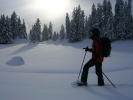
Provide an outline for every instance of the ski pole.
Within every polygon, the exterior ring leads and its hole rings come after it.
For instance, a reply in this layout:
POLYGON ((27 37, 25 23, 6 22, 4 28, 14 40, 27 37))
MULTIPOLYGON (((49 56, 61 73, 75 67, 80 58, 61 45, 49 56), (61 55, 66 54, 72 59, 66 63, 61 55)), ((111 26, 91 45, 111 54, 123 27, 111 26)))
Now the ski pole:
POLYGON ((84 62, 86 55, 87 51, 86 50, 83 58, 83 59, 80 70, 78 77, 77 81, 78 79, 79 81, 79 79, 82 69, 84 62))
POLYGON ((103 74, 111 84, 115 89, 116 87, 113 83, 107 76, 104 72, 102 72, 103 74))

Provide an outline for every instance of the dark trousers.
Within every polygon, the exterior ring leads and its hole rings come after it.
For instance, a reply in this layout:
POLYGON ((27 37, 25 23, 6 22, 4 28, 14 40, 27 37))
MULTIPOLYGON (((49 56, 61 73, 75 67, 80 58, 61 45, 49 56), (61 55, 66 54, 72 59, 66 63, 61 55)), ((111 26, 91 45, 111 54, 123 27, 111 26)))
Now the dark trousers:
POLYGON ((97 62, 92 59, 88 61, 85 65, 83 69, 83 71, 81 77, 81 81, 83 82, 87 82, 88 74, 89 68, 93 67, 94 65, 96 69, 96 74, 98 77, 98 85, 104 85, 104 82, 102 72, 102 63, 97 62))

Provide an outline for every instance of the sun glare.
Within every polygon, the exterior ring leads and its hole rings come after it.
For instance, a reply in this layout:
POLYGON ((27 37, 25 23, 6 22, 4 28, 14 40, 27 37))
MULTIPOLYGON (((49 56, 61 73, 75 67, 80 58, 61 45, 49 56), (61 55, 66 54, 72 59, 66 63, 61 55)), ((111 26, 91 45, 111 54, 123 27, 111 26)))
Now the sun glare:
POLYGON ((42 13, 49 14, 51 16, 64 14, 64 12, 68 12, 66 10, 68 9, 70 4, 69 0, 34 0, 34 3, 32 4, 32 8, 36 9, 34 10, 42 11, 42 13))

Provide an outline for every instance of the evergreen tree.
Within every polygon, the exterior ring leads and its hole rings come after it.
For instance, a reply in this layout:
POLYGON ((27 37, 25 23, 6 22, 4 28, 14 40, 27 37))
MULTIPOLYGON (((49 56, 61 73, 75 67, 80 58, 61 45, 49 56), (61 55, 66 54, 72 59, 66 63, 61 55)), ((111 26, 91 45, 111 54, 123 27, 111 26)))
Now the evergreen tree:
POLYGON ((27 39, 27 35, 25 22, 23 18, 23 22, 21 26, 21 32, 22 30, 21 38, 23 39, 27 39))
MULTIPOLYGON (((107 11, 111 10, 110 9, 108 6, 107 0, 104 0, 103 3, 103 13, 102 11, 103 15, 102 13, 103 20, 102 25, 103 29, 103 33, 105 31, 104 28, 105 28, 108 21, 109 15, 107 15, 111 13, 107 11), (109 9, 108 10, 108 8, 109 8, 109 9)), ((110 5, 109 4, 109 6, 110 6, 110 5)))
POLYGON ((59 34, 60 33, 56 32, 56 37, 57 41, 59 38, 59 34))
POLYGON ((81 10, 81 12, 79 22, 79 31, 81 35, 81 40, 82 40, 86 37, 85 30, 85 15, 83 10, 81 10))
POLYGON ((33 42, 40 42, 41 40, 41 27, 39 18, 38 18, 35 24, 30 31, 30 35, 29 38, 30 36, 30 41, 33 42))
POLYGON ((0 42, 1 44, 4 43, 5 29, 6 31, 5 26, 5 15, 1 15, 0 22, 0 42))
MULTIPOLYGON (((88 30, 89 30, 93 27, 95 27, 99 28, 100 24, 99 19, 96 17, 100 17, 100 18, 102 17, 98 15, 97 10, 95 6, 95 4, 93 4, 92 7, 91 13, 88 18, 88 24, 87 22, 88 26, 88 30), (99 25, 98 26, 98 24, 99 24, 99 25)), ((90 36, 90 32, 88 32, 88 38, 90 36)), ((100 21, 102 21, 101 19, 100 21)), ((100 14, 101 14, 101 13, 100 12, 100 14)))
POLYGON ((90 27, 94 27, 97 26, 96 21, 96 11, 97 11, 94 3, 92 6, 91 16, 90 14, 89 23, 90 27))
POLYGON ((81 10, 80 5, 78 7, 74 8, 72 16, 71 25, 71 32, 69 40, 71 42, 75 42, 83 40, 84 34, 84 12, 85 11, 81 10))
POLYGON ((7 42, 5 43, 12 43, 12 39, 11 26, 11 21, 9 17, 7 15, 6 20, 6 34, 5 32, 6 36, 6 40, 7 42))
POLYGON ((18 19, 16 12, 12 12, 14 13, 11 15, 11 26, 12 38, 14 39, 18 38, 19 39, 27 39, 26 27, 25 24, 24 19, 22 24, 20 17, 18 19))
POLYGON ((20 16, 17 20, 17 25, 16 32, 17 30, 16 38, 19 38, 20 39, 22 35, 22 30, 21 32, 22 28, 20 16))
POLYGON ((11 26, 12 38, 15 39, 17 38, 17 32, 18 34, 17 29, 18 28, 17 25, 18 24, 17 21, 18 23, 17 19, 18 21, 16 12, 13 12, 11 16, 11 26))
POLYGON ((56 41, 58 38, 58 33, 54 32, 52 40, 56 41))
POLYGON ((18 29, 17 31, 18 33, 18 38, 21 39, 27 39, 27 36, 25 23, 24 19, 22 24, 20 18, 19 17, 18 22, 18 27, 17 25, 18 29))
POLYGON ((128 4, 126 1, 125 4, 125 19, 126 33, 126 35, 127 33, 126 38, 129 39, 133 38, 132 27, 132 12, 131 11, 132 7, 131 9, 132 0, 128 0, 128 4))
POLYGON ((36 36, 37 41, 41 41, 41 26, 39 18, 38 18, 36 23, 35 26, 35 31, 37 35, 36 36))
POLYGON ((49 39, 48 34, 48 28, 46 24, 45 23, 43 28, 42 35, 42 41, 45 41, 49 39))
POLYGON ((31 31, 30 29, 29 38, 30 42, 36 42, 34 29, 34 27, 33 25, 31 31))
POLYGON ((105 26, 104 27, 104 36, 105 36, 111 39, 112 40, 114 40, 115 39, 114 34, 114 30, 113 21, 114 19, 113 18, 112 7, 110 1, 107 2, 107 6, 106 11, 107 9, 106 14, 107 12, 106 17, 106 21, 107 21, 105 26))
POLYGON ((85 24, 84 28, 84 32, 85 38, 90 38, 88 37, 89 35, 89 25, 88 18, 86 15, 85 22, 84 26, 85 24))
POLYGON ((26 29, 24 21, 22 25, 20 17, 18 18, 17 19, 17 15, 14 11, 13 14, 12 14, 10 19, 8 16, 6 18, 5 15, 1 15, 0 22, 0 33, 1 31, 0 35, 1 43, 11 43, 13 39, 18 39, 16 38, 21 39, 26 39, 27 37, 26 29))
MULTIPOLYGON (((97 10, 95 4, 92 5, 92 10, 90 15, 88 19, 89 30, 93 27, 94 27, 98 28, 101 32, 102 37, 104 33, 103 31, 104 27, 103 29, 104 23, 104 17, 105 19, 104 10, 106 8, 102 7, 104 6, 102 5, 99 3, 97 5, 97 10)), ((105 0, 104 0, 103 4, 106 2, 105 0)))
POLYGON ((62 41, 65 37, 65 31, 63 23, 61 26, 60 34, 60 38, 62 41))
POLYGON ((115 31, 115 35, 117 39, 124 39, 125 37, 125 29, 126 31, 125 27, 126 29, 125 23, 125 19, 124 12, 125 14, 124 9, 124 1, 122 0, 116 0, 115 10, 115 14, 114 19, 115 17, 114 22, 114 24, 115 28, 114 26, 115 31))
POLYGON ((89 28, 88 27, 89 31, 92 27, 94 27, 98 28, 101 32, 101 36, 105 36, 111 38, 109 39, 114 39, 114 23, 113 25, 114 19, 112 11, 112 7, 110 1, 104 0, 102 4, 98 3, 97 6, 97 10, 94 4, 92 6, 92 10, 91 14, 88 19, 88 23, 87 21, 89 28))
POLYGON ((53 26, 51 21, 49 24, 48 32, 49 36, 48 35, 49 39, 52 39, 53 30, 53 26))
POLYGON ((96 19, 95 17, 96 22, 95 27, 99 28, 103 36, 103 6, 99 3, 98 2, 96 13, 96 19))
POLYGON ((133 17, 132 15, 131 26, 131 37, 133 40, 133 17))
POLYGON ((103 20, 103 7, 99 2, 97 6, 96 17, 96 22, 97 20, 96 24, 97 22, 100 29, 101 28, 103 23, 102 24, 103 20))
POLYGON ((11 34, 9 29, 8 29, 10 24, 9 23, 9 18, 7 17, 4 16, 6 15, 1 15, 0 22, 0 43, 3 44, 11 43, 11 39, 10 34, 11 34))
POLYGON ((75 39, 76 35, 76 25, 74 21, 75 20, 71 20, 71 32, 69 40, 69 42, 74 42, 78 40, 75 39))
POLYGON ((66 17, 66 36, 68 40, 70 38, 71 30, 71 24, 70 26, 71 23, 69 18, 69 14, 67 12, 66 17))

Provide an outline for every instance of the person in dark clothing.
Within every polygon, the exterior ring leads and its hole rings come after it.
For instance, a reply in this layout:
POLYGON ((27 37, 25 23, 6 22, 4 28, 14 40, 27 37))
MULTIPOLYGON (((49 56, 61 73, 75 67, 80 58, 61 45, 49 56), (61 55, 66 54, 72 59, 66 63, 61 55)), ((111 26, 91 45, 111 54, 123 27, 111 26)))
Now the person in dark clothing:
POLYGON ((87 48, 89 47, 85 48, 85 51, 88 51, 92 53, 92 57, 84 66, 83 71, 81 77, 81 81, 79 82, 78 83, 79 86, 87 86, 87 81, 89 68, 93 67, 94 65, 96 70, 96 74, 98 77, 98 86, 104 86, 104 81, 102 73, 102 63, 104 59, 104 57, 100 56, 100 43, 99 45, 100 41, 100 31, 96 28, 94 28, 89 31, 91 32, 90 39, 94 40, 93 41, 92 48, 87 48))

